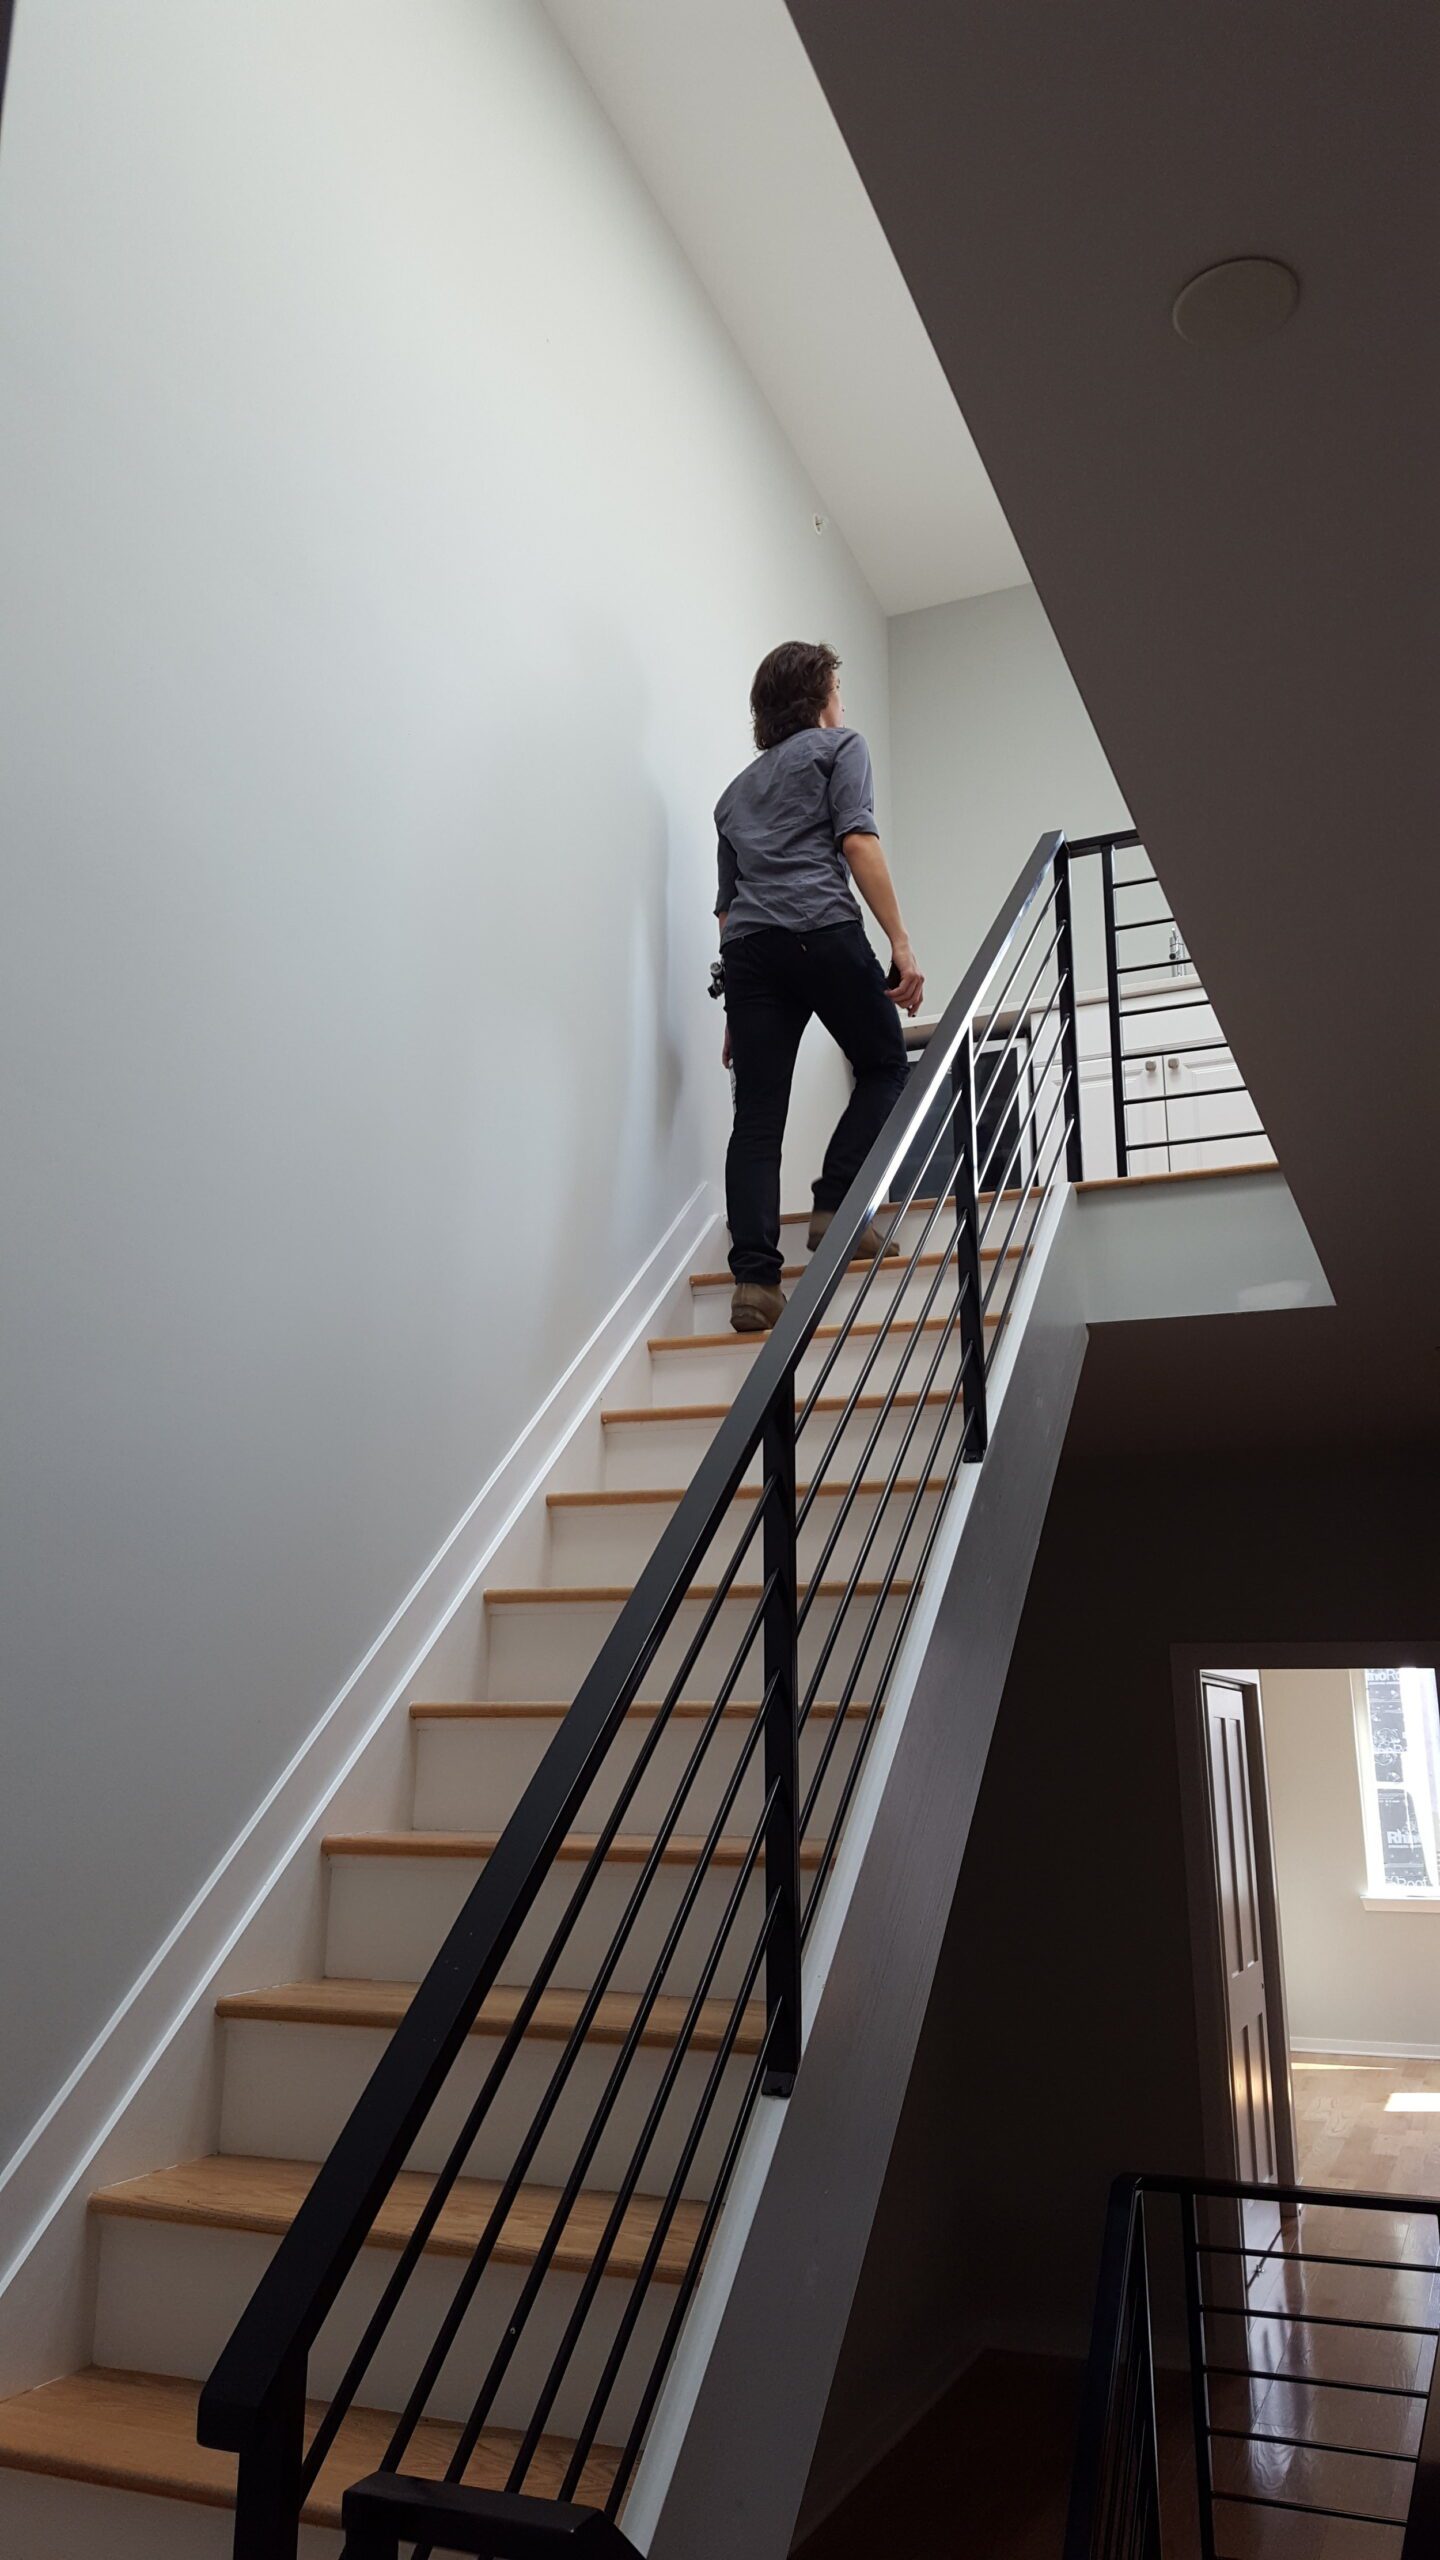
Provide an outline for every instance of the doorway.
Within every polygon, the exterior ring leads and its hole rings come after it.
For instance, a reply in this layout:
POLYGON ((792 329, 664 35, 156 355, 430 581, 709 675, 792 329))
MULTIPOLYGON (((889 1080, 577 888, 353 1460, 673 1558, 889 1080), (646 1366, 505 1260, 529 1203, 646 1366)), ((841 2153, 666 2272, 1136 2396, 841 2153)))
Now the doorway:
POLYGON ((1277 1661, 1239 1671, 1210 1669, 1198 1656, 1176 1667, 1208 2171, 1222 2177, 1421 2197, 1440 2196, 1440 1700, 1433 1663, 1378 1659, 1357 1663, 1277 1661))

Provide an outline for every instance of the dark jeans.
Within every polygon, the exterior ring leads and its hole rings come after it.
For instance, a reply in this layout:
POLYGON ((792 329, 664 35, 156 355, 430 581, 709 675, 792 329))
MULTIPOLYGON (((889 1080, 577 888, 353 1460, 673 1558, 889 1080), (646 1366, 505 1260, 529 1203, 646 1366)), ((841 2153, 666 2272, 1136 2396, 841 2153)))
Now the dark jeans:
POLYGON ((853 1093, 831 1139, 814 1192, 815 1207, 834 1210, 850 1187, 906 1080, 907 1060, 897 1009, 885 989, 884 974, 859 921, 803 934, 772 927, 744 935, 724 946, 725 998, 735 1082, 735 1116, 726 1169, 731 1270, 736 1280, 776 1284, 780 1277, 780 1161, 794 1066, 803 1031, 814 1014, 845 1053, 855 1077, 853 1093))

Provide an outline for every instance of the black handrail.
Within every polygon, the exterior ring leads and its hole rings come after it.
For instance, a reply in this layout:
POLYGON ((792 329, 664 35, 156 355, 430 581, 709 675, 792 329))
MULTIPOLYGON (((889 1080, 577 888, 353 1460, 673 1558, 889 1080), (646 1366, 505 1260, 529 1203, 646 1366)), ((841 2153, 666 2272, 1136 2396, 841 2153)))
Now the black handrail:
POLYGON ((14 9, 14 0, 0 0, 0 117, 2 119, 9 58, 12 36, 14 9))
MULTIPOLYGON (((757 1756, 762 1764, 762 1813, 684 2029, 688 2038, 749 1881, 762 1879, 766 1905, 723 2048, 727 2062, 762 1966, 766 2029, 725 2156, 726 2171, 759 2090, 785 2095, 799 2060, 799 1954, 958 1468, 984 1455, 986 1378, 1021 1276, 1026 1241, 1014 1239, 1026 1210, 1038 1221, 1063 1163, 1079 1173, 1073 962, 1069 945, 1068 860, 1060 835, 1040 839, 775 1329, 758 1358, 202 2391, 200 2441, 240 2453, 236 2560, 281 2560, 294 2551, 302 2499, 460 2168, 661 1728, 733 1589, 737 1566, 758 1530, 764 1579, 746 1631, 546 2098, 509 2176, 398 2428, 391 2462, 400 2461, 677 1820, 679 1806, 754 1643, 763 1642, 763 1690, 748 1738, 517 2310, 464 2428, 451 2477, 459 2480, 552 2253, 742 1779, 757 1756), (306 2366, 310 2350, 503 1967, 757 1453, 762 1488, 616 1808, 594 1845, 563 1923, 387 2285, 338 2395, 308 2454, 303 2451, 306 2366), (799 1805, 798 1733, 819 1697, 819 1670, 802 1699, 796 1658, 797 1633, 821 1586, 821 1569, 802 1592, 796 1574, 795 1437, 814 1412, 830 1411, 817 1385, 796 1420, 796 1376, 862 1233, 920 1132, 929 1142, 906 1195, 888 1213, 889 1236, 912 1210, 925 1221, 814 1483, 827 1474, 835 1445, 868 1404, 878 1408, 866 1458, 893 1419, 900 1445, 820 1652, 822 1672, 842 1620, 858 1600, 871 1602, 804 1808, 799 1805), (1022 942, 1006 995, 1052 904, 1054 990, 1038 1017, 1060 1026, 1024 1109, 1000 1120, 1008 1141, 990 1218, 1012 1211, 984 1292, 970 1059, 973 1021, 993 974, 1044 884, 1055 886, 1022 942), (806 1827, 888 1605, 903 1601, 874 1679, 838 1810, 812 1856, 806 1827), (898 1539, 872 1583, 861 1577, 917 1431, 935 1421, 898 1539), (923 1245, 947 1201, 955 1224, 918 1317, 895 1322, 923 1245), (885 1392, 862 1403, 861 1389, 884 1342, 904 1342, 885 1392), (939 1489, 914 1571, 902 1564, 924 1497, 939 1489), (919 1390, 903 1385, 917 1348, 936 1334, 919 1390), (919 1202, 919 1187, 943 1147, 938 1199, 919 1202), (928 1320, 938 1287, 948 1277, 955 1299, 944 1319, 928 1320), (815 1880, 802 1908, 801 1843, 815 1880), (953 1377, 941 1378, 952 1339, 960 1355, 953 1377)), ((702 2116, 666 2198, 563 2494, 572 2494, 677 2207, 702 2116)), ((614 2516, 720 2201, 724 2171, 683 2276, 606 2511, 614 2516)), ((639 2180, 652 2127, 636 2151, 578 2317, 603 2269, 625 2201, 639 2180)), ((573 2319, 526 2437, 514 2489, 579 2325, 573 2319)), ((822 1386, 879 1266, 871 1265, 821 1372, 822 1386)), ((864 1474, 863 1460, 842 1493, 838 1521, 847 1517, 864 1474)))
POLYGON ((1433 2560, 1440 2543, 1440 2322, 1383 2315, 1381 2302, 1316 2311, 1287 2286, 1276 2300, 1252 2291, 1254 2276, 1307 2267, 1418 2275, 1440 2285, 1440 2199, 1330 2188, 1144 2174, 1118 2176, 1110 2194, 1073 2473, 1063 2560, 1159 2560, 1166 2547, 1149 2331, 1150 2295, 1144 2237, 1146 2201, 1163 2200, 1176 2209, 1182 2257, 1192 2429, 1193 2480, 1202 2560, 1217 2560, 1216 2507, 1281 2511, 1296 2518, 1369 2524, 1403 2535, 1396 2560, 1433 2560), (1384 2465, 1412 2475, 1404 2513, 1379 2514, 1304 2496, 1305 2479, 1279 2486, 1269 2465, 1250 2475, 1239 2463, 1238 2450, 1251 2444, 1363 2460, 1368 2478, 1384 2465), (1372 2426, 1364 2443, 1334 2440, 1354 2430, 1307 2427, 1303 2410, 1277 2431, 1243 2401, 1216 2414, 1214 2383, 1277 2384, 1384 2404, 1395 2417, 1389 2446, 1372 2426), (1411 2362, 1411 2380, 1375 2380, 1376 2367, 1346 2375, 1333 2356, 1318 2365, 1307 2352, 1293 2368, 1282 2361, 1274 2333, 1288 2328, 1392 2337, 1411 2348, 1432 2341, 1429 2371, 1411 2362), (1379 2256, 1367 2234, 1349 2250, 1327 2228, 1312 2248, 1298 2216, 1311 2209, 1432 2225, 1436 2237, 1433 2257, 1379 2256), (1244 2211, 1259 2206, 1275 2217, 1281 2231, 1257 2239, 1244 2211), (1250 2323, 1264 2324, 1263 2355, 1251 2343, 1250 2323), (1419 2416, 1412 2443, 1406 2443, 1405 2413, 1419 2416), (1216 2477, 1215 2444, 1226 2450, 1227 2467, 1216 2477))

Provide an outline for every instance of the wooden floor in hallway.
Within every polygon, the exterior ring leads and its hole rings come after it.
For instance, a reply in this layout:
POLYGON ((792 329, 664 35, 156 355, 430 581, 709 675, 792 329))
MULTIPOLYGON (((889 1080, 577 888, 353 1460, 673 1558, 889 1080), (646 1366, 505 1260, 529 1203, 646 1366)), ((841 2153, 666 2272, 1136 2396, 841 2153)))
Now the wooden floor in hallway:
POLYGON ((1301 2183, 1416 2196, 1440 2196, 1440 2060, 1296 2052, 1292 2054, 1292 2081, 1301 2183))

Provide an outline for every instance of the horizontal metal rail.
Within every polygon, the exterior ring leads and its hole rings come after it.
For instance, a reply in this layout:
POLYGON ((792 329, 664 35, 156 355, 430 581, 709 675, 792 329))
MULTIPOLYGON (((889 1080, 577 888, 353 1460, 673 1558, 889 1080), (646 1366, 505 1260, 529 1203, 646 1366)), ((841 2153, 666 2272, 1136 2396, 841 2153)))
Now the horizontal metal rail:
POLYGON ((1427 2380, 1404 2384, 1317 2371, 1307 2351, 1295 2366, 1208 2354, 1208 2333, 1228 2322, 1282 2334, 1320 2326, 1406 2340, 1433 2339, 1436 2329, 1399 2316, 1342 2315, 1248 2299, 1248 2289, 1276 2269, 1337 2266, 1440 2283, 1440 2200, 1301 2186, 1130 2174, 1114 2181, 1107 2217, 1064 2560, 1126 2560, 1136 2545, 1131 2524, 1116 2532, 1116 2511, 1104 2489, 1134 2456, 1115 2385, 1126 2340, 1136 2332, 1129 2296, 1143 2259, 1147 2208, 1177 2208, 1187 2309, 1196 2497, 1202 2560, 1218 2560, 1217 2514, 1252 2507, 1387 2530, 1397 2536, 1397 2560, 1433 2560, 1440 2513, 1440 2361, 1432 2357, 1427 2380), (1436 2260, 1287 2245, 1283 2229, 1262 2246, 1201 2231, 1201 2211, 1232 2213, 1259 2204, 1278 2214, 1309 2210, 1426 2220, 1436 2230, 1436 2260), (1292 2393, 1337 2393, 1374 2401, 1402 2410, 1423 2410, 1418 2444, 1345 2443, 1346 2420, 1302 2424, 1302 2410, 1287 2406, 1280 2424, 1266 2424, 1263 2407, 1246 2422, 1228 2408, 1217 2414, 1210 2400, 1211 2379, 1286 2385, 1292 2393), (1332 2495, 1305 2496, 1306 2480, 1277 2481, 1262 2468, 1249 2477, 1236 2465, 1241 2448, 1283 2448, 1388 2466, 1397 2485, 1410 2472, 1405 2514, 1380 2514, 1366 2501, 1373 2470, 1352 2501, 1334 2494, 1347 2484, 1325 2482, 1332 2495), (1200 2282, 1203 2265, 1221 2273, 1228 2260, 1247 2294, 1238 2303, 1209 2303, 1200 2282), (1211 2458, 1217 2441, 1228 2449, 1218 2477, 1211 2458))

